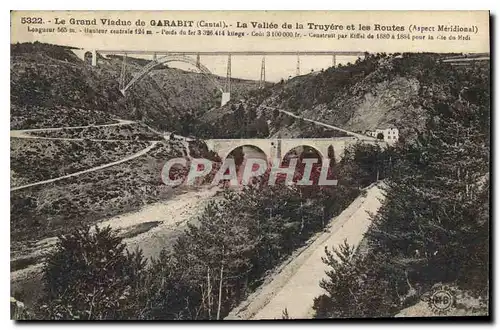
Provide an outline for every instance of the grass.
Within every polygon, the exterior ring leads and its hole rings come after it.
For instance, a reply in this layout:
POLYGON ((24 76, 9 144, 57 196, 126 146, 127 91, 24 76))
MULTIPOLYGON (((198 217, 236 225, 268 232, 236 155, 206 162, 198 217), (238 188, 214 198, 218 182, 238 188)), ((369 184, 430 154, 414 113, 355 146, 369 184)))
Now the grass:
POLYGON ((21 105, 11 104, 11 116, 10 125, 11 129, 22 129, 45 128, 92 125, 98 125, 107 124, 115 122, 110 114, 106 112, 72 107, 64 106, 47 107, 35 105, 21 105))
POLYGON ((13 187, 45 180, 58 177, 115 161, 133 154, 147 147, 149 143, 140 141, 130 142, 110 142, 76 141, 52 140, 33 139, 11 138, 11 186, 13 187))
POLYGON ((80 224, 94 224, 103 218, 135 210, 145 205, 170 196, 172 188, 165 186, 161 179, 161 170, 166 160, 170 157, 180 157, 184 156, 182 145, 178 142, 161 142, 150 153, 127 162, 99 171, 89 173, 48 184, 11 192, 11 238, 13 242, 36 240, 64 233, 80 224))
POLYGON ((153 140, 159 140, 163 139, 163 136, 153 132, 145 125, 141 123, 133 123, 135 124, 102 127, 93 127, 56 130, 57 131, 44 131, 29 133, 38 136, 57 138, 76 138, 112 140, 144 140, 148 141, 153 140))

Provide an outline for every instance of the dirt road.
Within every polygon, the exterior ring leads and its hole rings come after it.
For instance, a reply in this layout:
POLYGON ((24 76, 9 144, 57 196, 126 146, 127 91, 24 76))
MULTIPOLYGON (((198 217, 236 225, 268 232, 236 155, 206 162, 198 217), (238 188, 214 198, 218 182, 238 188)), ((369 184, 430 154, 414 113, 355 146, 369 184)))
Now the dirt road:
POLYGON ((332 220, 327 232, 320 234, 303 250, 297 255, 292 256, 272 278, 272 280, 262 286, 245 301, 232 311, 226 319, 282 319, 282 311, 286 308, 290 318, 311 318, 313 314, 313 299, 324 292, 319 286, 320 280, 326 276, 325 271, 329 269, 320 259, 325 255, 324 249, 338 246, 345 240, 352 245, 359 245, 370 224, 370 217, 368 212, 376 213, 381 204, 383 197, 381 189, 377 186, 373 186, 367 190, 366 196, 360 196, 336 218, 332 220))
POLYGON ((377 140, 369 136, 360 134, 343 129, 339 127, 328 124, 318 121, 299 116, 289 111, 277 108, 273 108, 265 106, 260 106, 262 107, 271 110, 277 110, 282 113, 286 114, 295 118, 310 122, 320 126, 326 127, 332 129, 343 132, 350 135, 362 140, 372 141, 376 141, 377 140))
MULTIPOLYGON (((37 139, 54 140, 77 141, 82 141, 86 140, 98 142, 136 142, 133 140, 119 140, 97 139, 71 138, 62 138, 46 137, 31 135, 28 133, 32 132, 53 131, 57 131, 65 129, 76 129, 94 127, 109 127, 134 124, 135 121, 120 119, 116 119, 117 123, 97 125, 76 126, 49 128, 43 128, 19 130, 11 130, 10 133, 11 138, 37 139)), ((10 191, 13 191, 23 189, 30 187, 49 183, 91 172, 100 170, 132 160, 148 153, 159 141, 151 140, 149 146, 138 152, 116 161, 73 173, 59 177, 33 183, 11 188, 10 191)))
MULTIPOLYGON (((195 221, 197 215, 201 213, 208 201, 212 199, 219 189, 217 186, 212 188, 186 192, 175 196, 168 200, 148 205, 137 211, 115 216, 99 223, 98 227, 109 226, 124 233, 134 233, 134 236, 123 239, 129 249, 141 248, 145 257, 156 257, 162 249, 171 247, 176 237, 182 233, 189 221, 195 221), (145 225, 151 223, 156 225, 152 228, 145 225)), ((35 263, 25 268, 11 272, 11 282, 17 287, 29 280, 34 281, 39 278, 43 258, 42 256, 52 250, 57 241, 57 237, 49 237, 35 243, 30 252, 25 253, 21 258, 35 258, 35 263)))
POLYGON ((25 185, 11 188, 10 191, 14 191, 40 185, 54 182, 83 174, 100 170, 113 166, 132 160, 148 153, 158 142, 150 142, 149 146, 143 149, 138 152, 123 158, 119 160, 98 166, 77 172, 66 175, 59 177, 54 178, 25 185))
POLYGON ((117 216, 100 223, 99 226, 110 226, 115 229, 120 229, 125 232, 135 231, 140 230, 140 226, 147 228, 146 224, 156 224, 152 228, 130 238, 126 238, 124 241, 129 249, 134 249, 138 247, 142 250, 145 257, 156 257, 162 249, 171 247, 176 238, 183 232, 189 222, 195 221, 197 216, 201 213, 208 202, 213 199, 215 194, 219 191, 219 186, 195 191, 190 191, 176 196, 166 201, 156 203, 146 206, 139 211, 117 216))
POLYGON ((39 137, 30 135, 29 133, 32 132, 54 131, 58 131, 66 129, 80 129, 93 127, 97 128, 102 127, 110 127, 117 126, 134 124, 136 122, 134 121, 120 119, 116 119, 117 123, 106 124, 98 125, 72 126, 64 127, 40 128, 33 129, 15 130, 10 130, 10 136, 18 138, 45 138, 43 137, 39 137))

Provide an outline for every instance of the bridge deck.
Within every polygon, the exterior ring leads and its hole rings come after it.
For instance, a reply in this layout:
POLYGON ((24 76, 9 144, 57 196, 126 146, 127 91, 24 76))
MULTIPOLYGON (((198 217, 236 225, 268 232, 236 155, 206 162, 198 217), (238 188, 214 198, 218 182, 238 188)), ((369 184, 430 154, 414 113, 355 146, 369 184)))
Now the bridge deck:
POLYGON ((153 50, 128 50, 124 49, 118 50, 100 50, 95 50, 101 54, 134 54, 155 55, 200 55, 214 56, 221 55, 244 56, 252 56, 275 55, 305 55, 318 56, 325 55, 364 56, 366 52, 358 51, 175 51, 153 50))
MULTIPOLYGON (((344 137, 322 138, 252 138, 230 139, 206 139, 211 141, 230 142, 254 141, 272 140, 291 141, 332 141, 355 140, 359 140, 359 138, 350 136, 348 137, 344 137)), ((366 136, 367 140, 373 140, 373 138, 366 136)))

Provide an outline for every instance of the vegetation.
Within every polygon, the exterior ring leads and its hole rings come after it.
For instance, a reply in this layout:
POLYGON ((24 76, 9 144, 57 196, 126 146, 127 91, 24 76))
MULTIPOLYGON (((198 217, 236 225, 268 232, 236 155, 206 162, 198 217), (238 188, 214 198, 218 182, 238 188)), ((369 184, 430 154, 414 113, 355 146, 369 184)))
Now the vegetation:
MULTIPOLYGON (((268 273, 317 232, 323 229, 332 217, 340 213, 360 192, 359 188, 347 185, 329 186, 273 186, 256 184, 248 187, 241 192, 225 191, 223 198, 210 202, 199 217, 196 225, 188 225, 186 232, 177 239, 172 251, 163 251, 158 258, 145 262, 139 251, 125 253, 121 240, 108 229, 81 229, 70 232, 60 239, 56 249, 47 259, 45 269, 45 293, 32 311, 32 318, 44 319, 222 319, 233 308, 261 284, 268 273)), ((337 165, 339 172, 349 174, 349 169, 356 169, 350 163, 355 157, 337 165)), ((353 154, 364 154, 355 150, 359 147, 353 147, 353 154)), ((361 162, 369 158, 359 157, 361 162)))
MULTIPOLYGON (((365 58, 342 66, 332 67, 315 74, 296 77, 251 93, 245 100, 232 100, 222 109, 209 113, 202 117, 198 131, 203 133, 210 130, 223 137, 249 137, 246 118, 254 116, 255 126, 259 120, 261 127, 259 134, 265 134, 300 137, 319 137, 342 136, 340 132, 328 131, 302 122, 276 110, 283 109, 304 117, 341 127, 348 130, 362 132, 388 126, 399 128, 400 138, 415 139, 416 131, 424 129, 426 112, 425 94, 432 90, 438 93, 446 92, 450 85, 448 74, 458 71, 449 64, 441 62, 444 54, 420 53, 389 54, 367 54, 365 58)), ((452 80, 458 81, 469 78, 455 76, 452 80)))
MULTIPOLYGON (((333 268, 328 274, 329 279, 320 284, 328 293, 317 298, 315 302, 316 317, 320 318, 337 317, 391 316, 414 302, 437 283, 447 283, 472 296, 487 299, 489 284, 489 240, 490 110, 489 68, 478 65, 463 68, 451 69, 445 74, 439 70, 423 70, 429 82, 447 79, 447 89, 440 83, 431 83, 420 93, 427 112, 426 127, 415 140, 401 144, 395 150, 398 160, 387 180, 386 199, 379 212, 375 215, 366 240, 367 248, 364 253, 356 253, 351 247, 343 246, 333 252, 327 251, 325 262, 333 268)), ((424 61, 424 68, 432 64, 424 61)))
POLYGON ((42 52, 55 59, 68 62, 77 63, 81 61, 73 53, 63 51, 72 49, 72 47, 54 45, 50 44, 42 43, 36 41, 32 43, 17 43, 11 45, 11 56, 15 57, 18 56, 28 56, 33 53, 42 52))
POLYGON ((59 130, 32 132, 30 134, 37 136, 60 138, 78 138, 104 140, 144 140, 148 141, 155 140, 162 140, 163 136, 152 131, 143 123, 134 123, 134 124, 100 127, 91 126, 84 128, 71 128, 59 130))
MULTIPOLYGON (((67 47, 38 43, 11 44, 11 127, 16 128, 51 127, 73 126, 102 123, 107 121, 112 117, 142 121, 158 129, 179 132, 184 124, 182 116, 189 114, 198 117, 215 105, 219 105, 221 96, 216 87, 201 74, 161 66, 150 75, 140 81, 127 91, 127 97, 123 96, 119 89, 119 80, 122 64, 121 57, 99 58, 99 67, 93 67, 83 62, 67 47), (74 119, 69 115, 58 119, 59 113, 75 112, 71 109, 78 109, 78 114, 74 119), (98 112, 98 118, 92 118, 98 112)), ((239 98, 257 86, 257 82, 233 79, 232 84, 233 89, 232 94, 239 98)), ((143 59, 128 58, 128 79, 144 65, 143 59)), ((225 78, 215 77, 222 84, 225 78)))
POLYGON ((94 233, 90 231, 89 227, 83 227, 66 236, 61 236, 53 253, 47 258, 44 268, 44 279, 46 290, 46 304, 40 306, 36 313, 41 314, 52 320, 71 319, 76 320, 95 319, 106 320, 127 319, 133 309, 139 313, 141 301, 137 299, 141 289, 140 285, 144 277, 145 261, 139 251, 131 252, 126 251, 124 244, 109 227, 102 229, 95 227, 94 233))
POLYGON ((146 142, 96 142, 87 140, 79 141, 51 140, 12 138, 10 155, 11 161, 11 183, 12 187, 36 182, 58 177, 94 167, 115 161, 131 155, 147 147, 150 144, 146 142))
POLYGON ((104 217, 134 210, 146 204, 154 202, 171 195, 171 189, 162 182, 160 174, 166 159, 185 156, 183 146, 177 141, 159 143, 147 154, 130 161, 98 171, 84 174, 41 186, 36 186, 11 192, 11 235, 13 249, 22 248, 24 243, 28 240, 34 240, 66 233, 71 229, 81 224, 93 225, 104 217))
MULTIPOLYGON (((326 249, 324 261, 332 268, 320 284, 327 292, 314 300, 316 318, 393 316, 438 283, 450 283, 476 297, 488 298, 490 137, 489 68, 481 65, 454 67, 440 62, 440 54, 369 55, 356 63, 297 78, 250 93, 244 101, 232 101, 220 110, 207 112, 219 96, 199 75, 162 67, 132 88, 126 99, 118 92, 119 59, 100 59, 104 64, 95 69, 78 61, 66 48, 36 44, 12 45, 11 75, 12 127, 18 128, 106 123, 116 116, 136 120, 187 135, 229 137, 266 137, 286 132, 293 136, 328 136, 339 133, 317 130, 305 122, 266 108, 283 108, 350 129, 390 122, 403 129, 415 128, 413 137, 407 131, 393 149, 359 144, 347 149, 341 161, 330 163, 330 169, 339 181, 338 186, 269 186, 258 182, 238 193, 226 191, 221 199, 212 201, 169 251, 163 251, 158 258, 145 261, 140 251, 127 251, 121 238, 108 228, 88 228, 104 217, 134 209, 168 196, 173 192, 161 182, 160 173, 167 158, 188 156, 181 141, 160 142, 149 154, 108 169, 40 187, 11 192, 11 254, 32 242, 50 236, 61 235, 54 252, 46 258, 42 298, 27 310, 15 299, 15 318, 54 319, 221 319, 261 284, 267 275, 351 203, 364 187, 384 178, 387 196, 360 249, 345 244, 334 250, 326 249)), ((47 176, 51 158, 67 147, 80 149, 66 158, 55 172, 74 168, 74 163, 93 164, 112 156, 84 140, 77 143, 42 142, 49 155, 36 165, 14 151, 13 168, 30 168, 22 176, 29 180, 47 176)), ((148 139, 139 125, 102 130, 88 129, 50 133, 65 136, 148 139)), ((189 142, 189 155, 219 160, 201 141, 189 142)), ((130 142, 115 144, 116 155, 142 143, 130 142)), ((240 83, 242 96, 251 84, 240 83)))
POLYGON ((57 106, 49 109, 35 105, 23 105, 11 104, 11 118, 10 125, 11 129, 26 129, 41 128, 64 127, 92 125, 101 125, 115 122, 109 113, 101 111, 57 106))
POLYGON ((258 117, 254 106, 248 106, 241 103, 237 104, 231 104, 229 111, 223 118, 218 118, 216 123, 210 120, 206 120, 205 116, 200 118, 198 121, 194 121, 191 128, 195 131, 198 136, 203 137, 215 136, 221 138, 244 138, 248 137, 257 138, 265 138, 269 136, 269 132, 268 125, 264 117, 258 117))

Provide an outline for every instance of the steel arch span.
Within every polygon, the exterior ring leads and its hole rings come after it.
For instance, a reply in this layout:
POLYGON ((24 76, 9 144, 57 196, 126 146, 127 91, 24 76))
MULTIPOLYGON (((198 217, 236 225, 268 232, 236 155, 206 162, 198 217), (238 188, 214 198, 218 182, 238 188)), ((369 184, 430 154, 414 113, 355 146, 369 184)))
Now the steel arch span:
POLYGON ((197 68, 199 72, 203 74, 223 93, 223 87, 212 77, 213 75, 211 71, 207 67, 193 59, 189 57, 181 55, 168 55, 152 61, 145 66, 137 73, 133 77, 120 91, 125 95, 126 90, 130 88, 136 83, 141 80, 158 65, 165 64, 171 62, 182 62, 190 64, 197 68))

